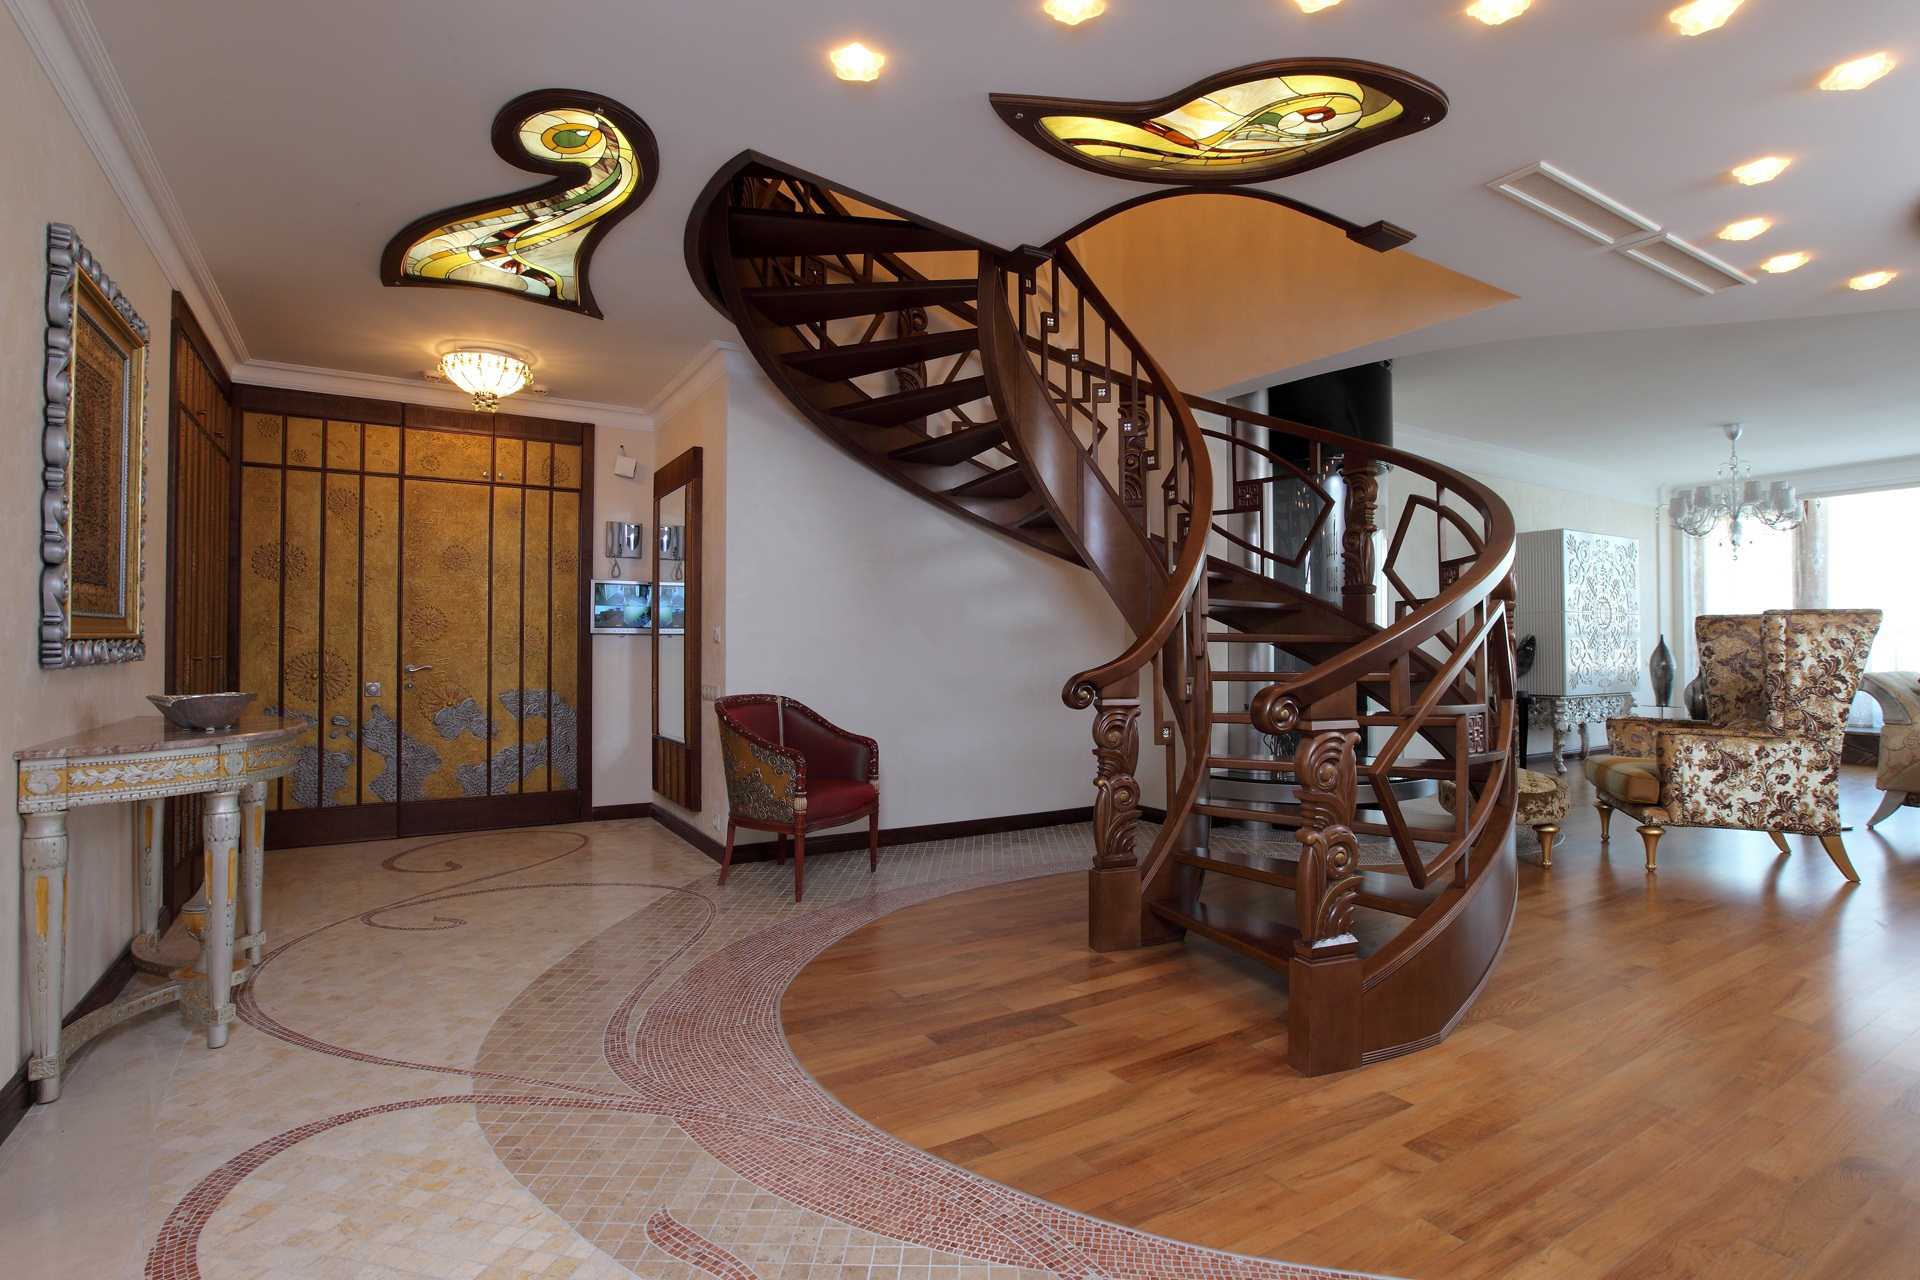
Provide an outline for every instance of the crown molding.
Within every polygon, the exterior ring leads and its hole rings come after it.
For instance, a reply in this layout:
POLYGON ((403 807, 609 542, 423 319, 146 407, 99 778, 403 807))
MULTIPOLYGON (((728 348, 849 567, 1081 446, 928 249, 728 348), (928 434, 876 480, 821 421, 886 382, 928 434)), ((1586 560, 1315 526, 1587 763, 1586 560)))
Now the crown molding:
MULTIPOLYGON (((1779 480, 1792 481, 1802 499, 1843 496, 1851 494, 1920 486, 1920 453, 1893 458, 1804 469, 1754 474, 1753 480, 1764 485, 1779 480)), ((1712 478, 1689 484, 1667 485, 1661 490, 1662 506, 1674 494, 1699 484, 1713 484, 1712 478)))
POLYGON ((1395 422, 1393 447, 1457 468, 1478 479, 1492 477, 1648 506, 1658 504, 1659 487, 1644 475, 1593 466, 1395 422))
MULTIPOLYGON (((471 399, 453 387, 424 379, 357 373, 272 361, 250 361, 231 370, 236 383, 342 396, 401 401, 417 404, 470 410, 471 399)), ((525 416, 592 422, 596 425, 653 431, 653 417, 646 411, 623 405, 533 395, 515 396, 509 403, 510 412, 525 416)))
POLYGON ((171 284, 185 297, 223 362, 231 370, 247 362, 246 344, 196 243, 83 0, 6 0, 8 9, 138 231, 155 256, 171 284))
POLYGON ((749 371, 753 366, 742 345, 730 340, 713 340, 676 373, 643 411, 653 422, 661 422, 676 414, 717 380, 749 371))

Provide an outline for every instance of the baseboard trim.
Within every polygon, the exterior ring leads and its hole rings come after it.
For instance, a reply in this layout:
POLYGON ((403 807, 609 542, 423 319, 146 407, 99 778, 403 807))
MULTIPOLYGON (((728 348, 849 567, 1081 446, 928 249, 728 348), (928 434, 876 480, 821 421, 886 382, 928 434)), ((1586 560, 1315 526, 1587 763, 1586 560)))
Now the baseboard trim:
MULTIPOLYGON (((1042 828, 1091 821, 1092 806, 902 827, 880 829, 879 844, 890 846, 1042 828)), ((662 807, 654 809, 653 818, 717 862, 724 856, 724 843, 694 827, 662 807)), ((827 834, 808 836, 808 853, 832 853, 866 849, 868 836, 863 826, 853 826, 827 834)), ((772 839, 751 843, 737 843, 732 861, 737 864, 772 860, 774 843, 772 839)))
MULTIPOLYGON (((136 972, 131 942, 83 996, 75 1008, 64 1017, 62 1025, 66 1026, 110 1003, 136 972)), ((24 1062, 0 1090, 0 1143, 4 1142, 31 1108, 31 1088, 26 1076, 26 1066, 24 1062)))
POLYGON ((626 804, 602 806, 595 806, 591 811, 589 817, 591 821, 601 821, 643 819, 654 816, 653 804, 642 802, 626 804))

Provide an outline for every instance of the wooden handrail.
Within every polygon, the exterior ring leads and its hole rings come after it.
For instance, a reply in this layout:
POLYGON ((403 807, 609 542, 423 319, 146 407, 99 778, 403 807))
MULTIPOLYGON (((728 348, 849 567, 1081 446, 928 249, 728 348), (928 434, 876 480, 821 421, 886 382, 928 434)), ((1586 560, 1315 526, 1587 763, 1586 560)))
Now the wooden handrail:
MULTIPOLYGON (((1196 519, 1189 521, 1187 532, 1165 586, 1152 611, 1153 620, 1124 651, 1108 662, 1075 674, 1063 686, 1062 697, 1067 706, 1081 710, 1091 706, 1102 689, 1137 674, 1161 651, 1179 623, 1204 574, 1209 522, 1196 519)), ((1064 246, 1054 254, 1056 263, 1110 330, 1138 356, 1158 394, 1171 413, 1178 444, 1184 449, 1189 469, 1189 505, 1194 512, 1212 512, 1213 478, 1205 437, 1187 401, 1149 351, 1137 339, 1071 253, 1064 246)))
POLYGON ((1485 538, 1475 561, 1453 584, 1371 636, 1301 674, 1260 690, 1250 708, 1253 725, 1266 734, 1293 731, 1307 707, 1329 694, 1359 682, 1365 674, 1386 669, 1393 661, 1414 651, 1490 597, 1511 572, 1515 556, 1516 533, 1511 512, 1497 496, 1461 472, 1409 453, 1201 397, 1186 397, 1191 407, 1327 446, 1350 460, 1388 464, 1432 481, 1467 501, 1485 521, 1485 538))

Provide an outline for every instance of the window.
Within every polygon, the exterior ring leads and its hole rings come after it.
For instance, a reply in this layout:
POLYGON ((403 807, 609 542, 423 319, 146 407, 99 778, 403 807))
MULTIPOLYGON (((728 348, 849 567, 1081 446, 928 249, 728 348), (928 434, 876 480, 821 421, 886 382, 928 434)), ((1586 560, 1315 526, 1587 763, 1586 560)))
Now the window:
POLYGON ((1703 598, 1701 612, 1708 614, 1757 614, 1767 610, 1793 607, 1796 536, 1792 531, 1777 531, 1757 520, 1746 520, 1742 544, 1736 556, 1724 524, 1703 540, 1702 555, 1703 598))
MULTIPOLYGON (((1866 670, 1920 670, 1920 593, 1915 590, 1911 564, 1900 550, 1913 534, 1916 513, 1920 513, 1920 487, 1834 497, 1824 500, 1827 528, 1826 603, 1832 607, 1881 609, 1885 615, 1866 670)), ((1864 694, 1855 701, 1852 724, 1879 726, 1878 705, 1864 694)))

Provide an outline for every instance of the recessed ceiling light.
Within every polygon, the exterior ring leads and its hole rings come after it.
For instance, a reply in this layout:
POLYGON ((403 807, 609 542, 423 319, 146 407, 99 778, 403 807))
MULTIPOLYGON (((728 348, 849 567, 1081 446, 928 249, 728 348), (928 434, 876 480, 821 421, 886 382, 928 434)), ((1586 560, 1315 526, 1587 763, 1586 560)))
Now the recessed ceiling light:
POLYGON ((837 77, 845 81, 870 82, 877 79, 886 61, 886 56, 856 41, 830 51, 829 58, 837 77))
POLYGON ((1530 8, 1531 0, 1475 0, 1465 10, 1466 14, 1489 26, 1499 25, 1518 17, 1530 8))
POLYGON ((1107 0, 1046 0, 1042 7, 1046 14, 1062 24, 1074 26, 1103 14, 1107 8, 1107 0))
POLYGON ((1717 234, 1718 238, 1730 241, 1745 241, 1753 239, 1767 231, 1773 225, 1770 219, 1763 216, 1756 216, 1735 221, 1722 228, 1717 234))
POLYGON ((1895 61, 1890 54, 1883 50, 1838 64, 1819 83, 1819 89, 1830 91, 1851 91, 1864 89, 1888 73, 1895 66, 1895 61))
POLYGON ((1771 274, 1783 274, 1798 269, 1811 260, 1811 255, 1804 251, 1796 251, 1777 255, 1766 260, 1760 266, 1761 270, 1771 274))
POLYGON ((1857 291, 1868 291, 1880 288, 1895 279, 1898 273, 1890 270, 1877 270, 1853 277, 1847 281, 1849 289, 1857 291))
POLYGON ((1670 11, 1668 18, 1683 36, 1695 36, 1719 28, 1741 7, 1743 0, 1692 0, 1670 11))
POLYGON ((1295 5, 1304 13, 1311 14, 1338 5, 1342 0, 1294 0, 1295 5))
POLYGON ((1791 163, 1790 158, 1778 156, 1765 156, 1737 166, 1730 171, 1733 178, 1743 185, 1758 185, 1772 180, 1780 175, 1791 163))

